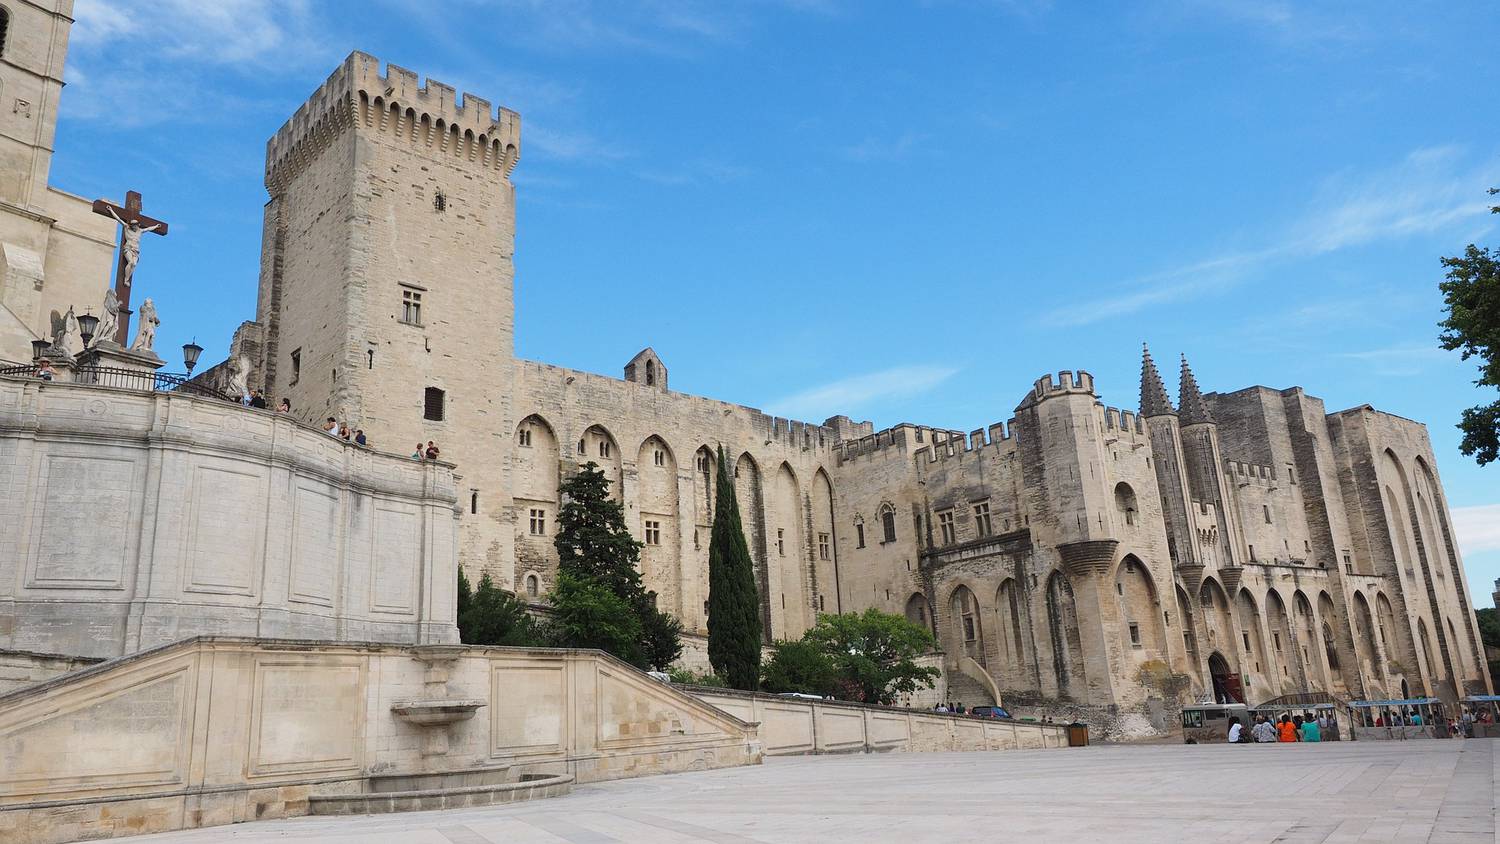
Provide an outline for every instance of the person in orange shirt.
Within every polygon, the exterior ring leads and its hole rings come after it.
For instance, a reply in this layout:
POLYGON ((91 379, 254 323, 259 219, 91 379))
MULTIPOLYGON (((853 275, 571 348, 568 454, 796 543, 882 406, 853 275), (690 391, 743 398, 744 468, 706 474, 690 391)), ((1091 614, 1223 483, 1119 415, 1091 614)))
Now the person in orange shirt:
POLYGON ((1278 742, 1295 742, 1298 740, 1296 727, 1292 722, 1290 716, 1283 715, 1281 721, 1277 726, 1278 734, 1278 742))

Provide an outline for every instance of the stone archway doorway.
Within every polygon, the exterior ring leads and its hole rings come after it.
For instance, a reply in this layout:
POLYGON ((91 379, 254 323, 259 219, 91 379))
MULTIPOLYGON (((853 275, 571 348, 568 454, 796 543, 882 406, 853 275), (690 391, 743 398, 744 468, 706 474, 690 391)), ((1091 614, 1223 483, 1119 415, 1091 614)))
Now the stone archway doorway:
POLYGON ((1228 663, 1221 653, 1215 651, 1209 657, 1208 662, 1215 701, 1221 703, 1244 703, 1240 676, 1236 673, 1232 672, 1228 663))

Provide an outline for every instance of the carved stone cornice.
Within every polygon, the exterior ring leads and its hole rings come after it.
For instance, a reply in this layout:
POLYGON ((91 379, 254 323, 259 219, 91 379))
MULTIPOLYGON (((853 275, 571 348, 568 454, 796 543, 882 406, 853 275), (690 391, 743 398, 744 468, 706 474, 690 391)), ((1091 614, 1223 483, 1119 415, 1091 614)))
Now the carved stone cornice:
POLYGON ((1243 567, 1238 566, 1220 568, 1218 574, 1228 597, 1232 600, 1238 592, 1243 575, 1243 567))
POLYGON ((1205 566, 1198 562, 1178 563, 1174 570, 1185 586, 1190 599, 1195 599, 1202 585, 1205 566))
POLYGON ((1113 561, 1115 552, 1119 542, 1113 538, 1101 540, 1088 540, 1063 544, 1058 546, 1064 569, 1070 577, 1081 577, 1101 574, 1107 570, 1113 561))

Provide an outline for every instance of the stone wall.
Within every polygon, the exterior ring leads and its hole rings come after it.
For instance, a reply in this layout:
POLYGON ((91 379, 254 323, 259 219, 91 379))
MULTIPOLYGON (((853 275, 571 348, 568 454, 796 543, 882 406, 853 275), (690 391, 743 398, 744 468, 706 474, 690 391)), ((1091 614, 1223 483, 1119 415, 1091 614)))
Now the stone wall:
POLYGON ((0 695, 98 663, 100 658, 76 657, 62 655, 10 650, 0 650, 0 695))
POLYGON ((743 720, 760 723, 760 737, 765 756, 885 752, 991 751, 1067 747, 1066 731, 1062 726, 1035 724, 999 719, 984 719, 918 710, 866 705, 839 701, 801 699, 754 693, 692 687, 692 695, 743 720))
POLYGON ((273 413, 176 393, 156 393, 0 378, 0 546, 12 551, 0 557, 0 647, 109 658, 197 634, 270 635, 333 640, 376 640, 413 643, 455 641, 456 517, 452 466, 432 461, 418 462, 353 446, 273 413))
POLYGON ((407 646, 199 638, 132 655, 0 697, 0 840, 17 844, 43 844, 305 814, 312 796, 363 793, 372 775, 502 771, 513 781, 530 774, 572 774, 580 782, 759 763, 762 756, 755 727, 595 651, 407 646), (421 701, 465 702, 476 714, 447 726, 422 727, 399 714, 424 711, 421 701))

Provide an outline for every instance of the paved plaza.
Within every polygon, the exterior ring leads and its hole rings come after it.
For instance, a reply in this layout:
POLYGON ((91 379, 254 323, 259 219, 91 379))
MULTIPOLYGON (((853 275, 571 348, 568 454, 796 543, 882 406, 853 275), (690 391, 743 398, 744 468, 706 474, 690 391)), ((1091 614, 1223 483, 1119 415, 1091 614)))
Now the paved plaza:
POLYGON ((782 758, 754 767, 581 785, 568 797, 511 806, 378 816, 292 819, 130 838, 133 844, 348 842, 352 844, 443 844, 677 842, 973 841, 978 840, 1151 842, 1496 842, 1497 741, 1469 740, 1246 746, 1110 746, 1048 751, 782 758))

